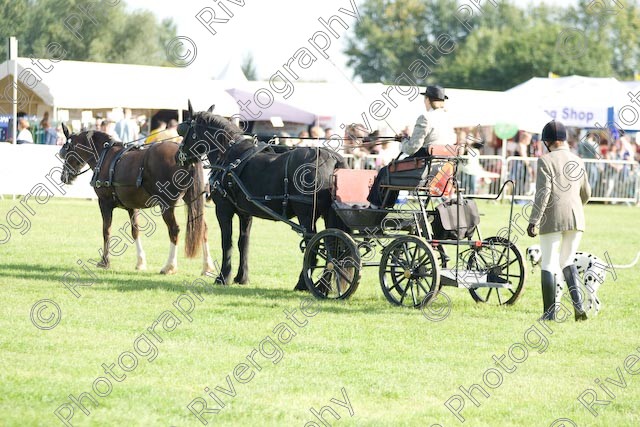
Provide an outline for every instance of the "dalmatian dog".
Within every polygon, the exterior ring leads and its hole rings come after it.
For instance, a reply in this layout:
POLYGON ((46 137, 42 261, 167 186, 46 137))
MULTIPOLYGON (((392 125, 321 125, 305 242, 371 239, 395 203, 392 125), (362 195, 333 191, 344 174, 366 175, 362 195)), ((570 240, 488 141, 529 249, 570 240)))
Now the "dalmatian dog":
MULTIPOLYGON (((590 253, 576 252, 574 260, 574 264, 582 280, 582 287, 587 297, 585 308, 586 311, 595 315, 600 311, 601 306, 601 302, 598 297, 597 292, 606 279, 606 272, 611 268, 630 268, 634 266, 640 258, 640 251, 636 256, 635 260, 631 264, 623 265, 611 265, 603 260, 590 253)), ((527 259, 532 263, 532 269, 540 265, 541 257, 541 249, 539 245, 534 245, 526 249, 527 259)), ((566 284, 563 277, 557 277, 556 290, 556 301, 559 301, 566 289, 566 284)))

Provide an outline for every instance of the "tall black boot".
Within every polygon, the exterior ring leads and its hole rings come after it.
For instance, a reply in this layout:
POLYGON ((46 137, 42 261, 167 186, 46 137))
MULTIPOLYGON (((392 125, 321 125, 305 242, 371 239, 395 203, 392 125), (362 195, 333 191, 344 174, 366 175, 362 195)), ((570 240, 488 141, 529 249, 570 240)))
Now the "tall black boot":
POLYGON ((555 275, 548 271, 542 269, 541 274, 542 293, 544 313, 541 319, 544 320, 555 320, 555 306, 556 284, 555 275))
POLYGON ((576 321, 582 321, 587 320, 587 315, 583 308, 583 293, 579 287, 580 276, 579 275, 576 267, 572 264, 563 269, 563 274, 568 287, 574 308, 576 321))

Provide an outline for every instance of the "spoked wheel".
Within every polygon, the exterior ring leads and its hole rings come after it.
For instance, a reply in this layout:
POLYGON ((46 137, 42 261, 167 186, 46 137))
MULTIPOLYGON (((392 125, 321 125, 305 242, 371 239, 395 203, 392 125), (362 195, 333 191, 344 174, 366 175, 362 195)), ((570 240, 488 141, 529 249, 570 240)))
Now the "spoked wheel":
POLYGON ((436 261, 441 268, 446 268, 447 264, 450 259, 446 253, 444 246, 445 245, 439 244, 437 246, 433 247, 435 256, 436 256, 436 261))
POLYGON ((430 245, 425 239, 415 236, 409 235, 396 238, 392 243, 383 250, 379 271, 380 282, 384 295, 391 304, 417 308, 436 297, 440 285, 439 262, 430 245))
POLYGON ((495 236, 484 240, 481 248, 471 250, 467 263, 467 269, 486 273, 488 282, 511 283, 511 288, 497 288, 487 287, 469 288, 470 293, 475 302, 490 303, 498 305, 510 305, 515 303, 519 297, 523 289, 525 281, 525 270, 524 261, 521 253, 515 245, 503 237, 495 236))
POLYGON ((353 239, 343 231, 335 229, 326 229, 315 235, 306 246, 304 256, 303 266, 305 285, 317 298, 338 299, 347 299, 356 291, 359 283, 361 263, 357 245, 353 239))

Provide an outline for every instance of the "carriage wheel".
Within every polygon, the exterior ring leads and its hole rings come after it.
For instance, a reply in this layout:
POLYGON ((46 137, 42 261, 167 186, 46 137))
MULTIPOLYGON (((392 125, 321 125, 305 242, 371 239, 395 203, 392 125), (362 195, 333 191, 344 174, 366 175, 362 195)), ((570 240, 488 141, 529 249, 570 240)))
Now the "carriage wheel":
POLYGON ((317 298, 340 299, 349 298, 356 290, 359 284, 361 263, 357 245, 353 239, 343 231, 335 229, 326 229, 315 235, 306 246, 304 256, 303 266, 305 285, 317 298))
POLYGON ((467 261, 467 269, 472 270, 486 272, 488 276, 488 280, 492 282, 511 283, 513 289, 505 288, 491 288, 487 287, 469 288, 470 293, 475 302, 490 303, 498 305, 510 305, 515 303, 519 297, 523 289, 525 281, 525 264, 521 253, 515 245, 503 237, 495 236, 483 240, 483 246, 477 250, 473 249, 469 251, 470 255, 467 261))
POLYGON ((384 295, 391 304, 417 308, 435 298, 439 290, 440 283, 439 262, 430 245, 423 238, 409 235, 396 238, 392 243, 383 249, 379 271, 380 282, 384 295))
POLYGON ((444 245, 440 244, 439 244, 434 247, 432 246, 433 250, 434 248, 434 253, 436 257, 436 261, 441 268, 446 268, 449 258, 445 250, 444 245))

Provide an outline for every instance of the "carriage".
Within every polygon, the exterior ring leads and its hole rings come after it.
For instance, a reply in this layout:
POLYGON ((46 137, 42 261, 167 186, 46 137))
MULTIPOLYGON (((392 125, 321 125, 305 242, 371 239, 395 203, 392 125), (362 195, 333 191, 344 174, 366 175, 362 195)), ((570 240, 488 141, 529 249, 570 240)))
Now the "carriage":
MULTIPOLYGON (((333 207, 350 232, 329 228, 315 234, 304 247, 303 275, 307 287, 317 298, 347 299, 357 290, 362 269, 366 267, 378 267, 379 283, 386 298, 391 304, 418 308, 435 299, 443 286, 466 288, 476 302, 501 304, 515 304, 523 289, 525 281, 524 258, 510 238, 514 200, 512 196, 506 236, 483 237, 480 232, 477 208, 471 197, 465 197, 456 177, 462 158, 450 153, 444 147, 438 152, 431 151, 428 157, 396 161, 389 165, 389 175, 380 186, 387 190, 387 197, 395 197, 398 191, 408 191, 410 203, 391 208, 373 209, 367 207, 366 198, 376 171, 339 169, 333 175, 333 207)), ((513 181, 506 181, 497 197, 501 196, 507 185, 513 186, 513 181)))
MULTIPOLYGON (((363 267, 378 267, 380 285, 386 298, 394 305, 419 307, 435 299, 442 286, 466 287, 475 301, 500 304, 513 304, 521 294, 525 281, 524 261, 521 253, 510 239, 514 199, 513 190, 506 235, 483 238, 478 227, 479 217, 473 198, 463 195, 457 179, 459 166, 464 160, 446 146, 435 152, 433 146, 423 158, 396 159, 388 167, 381 184, 392 207, 373 210, 365 199, 377 172, 368 170, 353 170, 346 168, 340 155, 326 147, 286 148, 280 152, 270 145, 256 140, 227 120, 208 111, 194 114, 189 104, 190 120, 182 124, 179 133, 185 138, 177 154, 179 165, 207 156, 211 166, 210 185, 222 234, 223 258, 221 281, 226 284, 230 271, 232 215, 239 215, 241 232, 239 245, 241 263, 235 281, 246 284, 248 237, 251 216, 285 222, 302 237, 303 267, 295 290, 307 289, 318 298, 346 299, 356 291, 363 267), (410 191, 410 202, 400 206, 393 204, 398 191, 410 191), (297 180, 308 181, 308 165, 312 171, 312 191, 299 187, 297 180), (325 229, 315 234, 315 222, 320 215, 325 219, 325 229)), ((511 181, 506 181, 496 198, 500 197, 511 181)))

